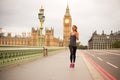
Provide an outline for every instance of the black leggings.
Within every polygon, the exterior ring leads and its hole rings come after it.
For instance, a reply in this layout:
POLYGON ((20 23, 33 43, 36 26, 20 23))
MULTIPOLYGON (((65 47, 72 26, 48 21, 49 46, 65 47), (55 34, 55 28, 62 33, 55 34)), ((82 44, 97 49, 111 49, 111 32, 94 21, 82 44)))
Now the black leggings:
POLYGON ((69 46, 70 52, 70 60, 71 64, 73 61, 75 64, 76 56, 76 51, 77 47, 75 46, 69 46))

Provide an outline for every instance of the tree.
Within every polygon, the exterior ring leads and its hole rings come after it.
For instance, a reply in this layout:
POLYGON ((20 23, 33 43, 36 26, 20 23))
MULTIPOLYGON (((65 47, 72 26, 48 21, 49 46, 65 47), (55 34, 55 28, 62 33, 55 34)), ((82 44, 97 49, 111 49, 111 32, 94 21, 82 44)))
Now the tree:
POLYGON ((114 41, 112 46, 114 47, 112 48, 120 48, 120 40, 115 40, 117 41, 114 41))
POLYGON ((80 49, 87 49, 87 46, 85 45, 80 44, 80 42, 77 42, 77 48, 80 49))
POLYGON ((78 49, 87 49, 87 46, 80 45, 79 44, 78 49))

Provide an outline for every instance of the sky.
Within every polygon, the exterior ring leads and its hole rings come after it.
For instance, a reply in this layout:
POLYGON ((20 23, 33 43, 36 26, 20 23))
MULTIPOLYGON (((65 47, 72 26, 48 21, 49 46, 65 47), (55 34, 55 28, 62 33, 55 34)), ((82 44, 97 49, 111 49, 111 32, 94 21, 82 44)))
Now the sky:
MULTIPOLYGON (((29 33, 30 32, 32 27, 37 28, 41 25, 40 24, 38 17, 39 10, 42 5, 45 10, 44 16, 45 15, 44 30, 45 28, 45 27, 50 29, 51 27, 54 28, 54 36, 57 37, 55 38, 60 37, 60 39, 63 39, 63 19, 67 5, 68 4, 70 9, 70 13, 72 18, 72 23, 73 25, 77 25, 79 34, 80 36, 80 40, 81 44, 86 45, 88 44, 88 41, 92 35, 92 33, 96 30, 98 34, 101 34, 104 29, 104 33, 109 34, 110 34, 111 30, 113 30, 113 32, 119 31, 120 29, 120 0, 0 0, 0 28, 3 28, 3 33, 4 31, 7 35, 7 32, 11 32, 13 36, 21 34, 23 32, 29 33)), ((45 30, 42 31, 45 33, 45 30)))

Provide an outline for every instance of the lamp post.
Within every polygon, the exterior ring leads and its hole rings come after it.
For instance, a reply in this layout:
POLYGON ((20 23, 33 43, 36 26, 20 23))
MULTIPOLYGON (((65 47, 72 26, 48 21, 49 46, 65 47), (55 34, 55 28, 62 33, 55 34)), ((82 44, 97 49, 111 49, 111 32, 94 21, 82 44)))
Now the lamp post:
POLYGON ((107 39, 107 49, 109 49, 109 38, 111 37, 107 36, 106 35, 107 39))
POLYGON ((42 33, 43 28, 43 24, 45 20, 44 12, 44 8, 43 10, 42 5, 40 11, 39 9, 38 17, 40 21, 40 33, 39 42, 39 46, 42 46, 40 47, 44 46, 44 37, 42 33))

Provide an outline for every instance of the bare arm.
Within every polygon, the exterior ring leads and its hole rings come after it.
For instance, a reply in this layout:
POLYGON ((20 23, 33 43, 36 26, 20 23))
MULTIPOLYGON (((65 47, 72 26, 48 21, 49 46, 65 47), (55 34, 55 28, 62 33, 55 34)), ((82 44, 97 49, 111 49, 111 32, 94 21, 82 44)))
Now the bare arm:
POLYGON ((76 32, 76 39, 79 40, 79 34, 80 33, 76 32))

